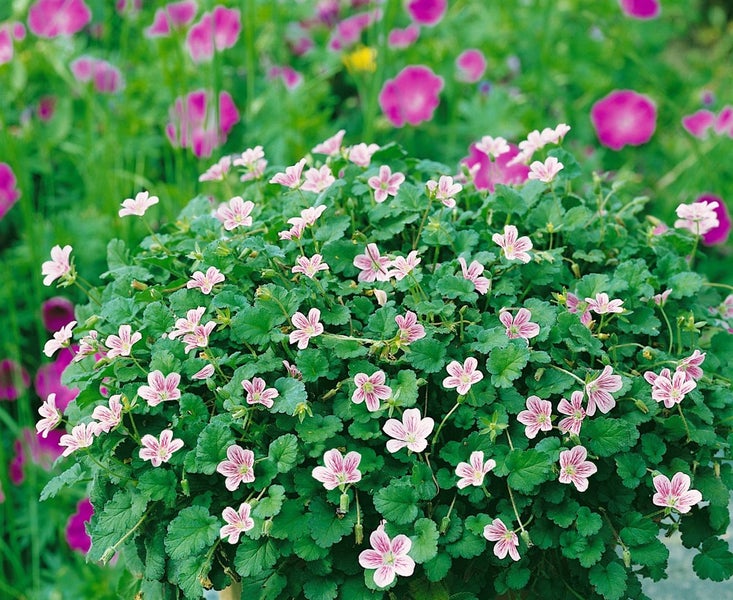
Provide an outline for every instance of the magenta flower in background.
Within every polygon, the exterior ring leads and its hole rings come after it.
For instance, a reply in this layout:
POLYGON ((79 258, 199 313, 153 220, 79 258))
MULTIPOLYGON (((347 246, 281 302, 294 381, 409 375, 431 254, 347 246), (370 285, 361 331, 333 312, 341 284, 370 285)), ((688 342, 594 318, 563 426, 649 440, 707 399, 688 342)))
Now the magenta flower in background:
POLYGON ((591 121, 601 144, 615 150, 620 150, 627 145, 640 145, 649 141, 655 131, 657 114, 655 103, 647 96, 631 90, 615 90, 594 104, 591 110, 591 121))
POLYGON ((584 389, 588 399, 586 413, 589 417, 594 415, 597 407, 601 413, 607 414, 615 405, 616 403, 611 393, 619 391, 623 385, 622 377, 613 374, 613 370, 610 365, 606 365, 601 373, 597 377, 586 384, 584 389))
POLYGON ((15 485, 21 484, 25 478, 25 467, 29 454, 32 462, 47 471, 51 469, 55 460, 62 454, 63 450, 59 443, 65 432, 61 429, 50 430, 46 438, 29 428, 22 428, 20 437, 13 442, 14 455, 8 466, 8 472, 11 482, 15 485))
POLYGON ((38 118, 43 122, 47 122, 51 120, 55 113, 57 97, 48 95, 50 96, 44 96, 39 99, 36 111, 38 118))
POLYGON ((681 513, 688 513, 691 507, 703 500, 702 495, 698 490, 690 489, 691 482, 690 477, 686 474, 678 471, 673 477, 671 481, 665 475, 659 474, 653 478, 653 482, 656 492, 653 497, 652 501, 654 505, 676 510, 681 513))
POLYGON ((360 463, 361 457, 360 453, 354 451, 348 452, 344 457, 338 449, 331 449, 324 453, 324 466, 317 466, 312 471, 312 477, 323 484, 325 489, 332 490, 339 487, 343 493, 346 484, 351 484, 360 481, 362 477, 361 472, 357 469, 360 463))
POLYGON ((11 359, 4 359, 0 361, 0 401, 14 401, 30 386, 30 378, 28 372, 18 363, 11 359))
POLYGON ((379 104, 387 119, 396 127, 401 127, 408 123, 413 126, 432 119, 433 114, 439 103, 439 95, 444 86, 443 78, 436 75, 429 67, 421 65, 413 65, 404 68, 394 79, 390 79, 385 82, 379 95, 379 104))
POLYGON ((468 169, 476 189, 494 192, 496 184, 511 185, 518 185, 527 181, 530 167, 520 162, 510 163, 521 153, 516 145, 509 145, 509 151, 503 153, 492 161, 490 157, 475 144, 471 144, 469 148, 469 156, 464 157, 461 161, 468 169))
POLYGON ((271 67, 268 71, 268 79, 274 80, 279 78, 285 86, 288 91, 292 91, 301 85, 304 79, 303 75, 288 65, 276 66, 271 67))
POLYGON ((420 28, 414 24, 410 24, 409 26, 403 29, 397 28, 392 29, 389 33, 387 42, 390 49, 401 49, 406 48, 413 44, 419 38, 420 28))
POLYGON ((714 132, 719 135, 726 134, 730 137, 733 137, 733 106, 726 105, 718 114, 713 125, 714 132))
POLYGON ((17 181, 15 176, 9 165, 5 163, 0 163, 0 218, 1 220, 17 201, 20 196, 20 191, 16 188, 17 181))
POLYGON ((388 440, 386 444, 387 449, 390 453, 394 453, 405 447, 414 452, 422 452, 427 446, 427 437, 432 432, 434 425, 434 420, 430 417, 421 418, 420 410, 416 408, 405 410, 402 416, 402 421, 395 419, 388 419, 383 426, 382 430, 393 439, 388 440))
POLYGON ((534 439, 540 431, 548 431, 552 430, 551 416, 552 410, 552 405, 550 401, 543 400, 533 394, 526 399, 526 410, 521 411, 517 416, 517 420, 521 423, 525 425, 525 434, 527 438, 534 439))
POLYGON ((78 82, 83 83, 93 82, 95 90, 101 93, 107 93, 112 94, 122 90, 124 84, 124 80, 119 69, 107 61, 84 55, 78 58, 73 61, 70 66, 72 73, 78 82))
POLYGON ((149 406, 156 406, 162 402, 178 400, 181 398, 181 393, 178 388, 181 377, 179 373, 175 372, 165 375, 159 370, 155 370, 147 375, 148 385, 139 386, 137 394, 147 402, 149 406))
POLYGON ((238 40, 241 29, 241 15, 239 9, 229 9, 223 6, 216 6, 212 13, 207 12, 203 14, 200 20, 189 29, 186 40, 186 45, 192 60, 196 63, 206 62, 212 60, 215 50, 220 51, 233 47, 238 40))
POLYGON ((86 554, 91 547, 91 539, 86 530, 85 523, 90 521, 94 513, 93 507, 89 498, 84 498, 77 503, 76 512, 71 515, 68 520, 65 531, 65 537, 68 544, 71 549, 86 554))
POLYGON ((239 227, 252 226, 252 220, 251 213, 254 207, 254 203, 250 201, 245 201, 239 196, 235 196, 227 203, 221 204, 215 213, 215 217, 222 222, 225 230, 231 231, 239 227))
POLYGON ((133 345, 142 339, 142 334, 139 332, 132 333, 131 326, 127 324, 119 326, 118 335, 111 335, 107 337, 104 343, 109 350, 106 356, 111 359, 117 356, 130 356, 133 345))
POLYGON ((383 165, 379 167, 379 176, 373 176, 368 179, 368 184, 375 192, 375 202, 380 203, 385 201, 389 195, 396 197, 400 186, 404 182, 405 178, 404 174, 397 172, 393 174, 389 166, 383 165))
POLYGON ((368 243, 364 253, 353 258, 353 265, 360 269, 358 277, 358 281, 364 282, 383 281, 388 281, 390 277, 390 269, 392 262, 387 256, 381 256, 379 249, 374 243, 368 243))
POLYGON ((591 462, 586 460, 587 456, 587 449, 581 445, 578 445, 569 450, 565 450, 561 452, 559 457, 560 469, 559 481, 566 484, 573 483, 578 491, 583 492, 587 490, 588 486, 588 478, 597 472, 597 467, 591 462))
POLYGON ((731 219, 725 202, 720 197, 710 194, 703 194, 696 199, 695 203, 707 203, 712 206, 718 221, 718 225, 713 227, 702 235, 702 242, 706 245, 719 245, 727 242, 731 229, 731 219))
POLYGON ((28 10, 28 26, 32 33, 40 37, 49 38, 60 36, 70 36, 78 32, 91 21, 92 13, 83 0, 37 0, 28 10))
POLYGON ((296 312, 291 319, 292 323, 297 329, 289 334, 289 344, 297 343, 299 349, 304 349, 308 346, 310 339, 323 333, 324 328, 320 321, 320 310, 315 308, 310 308, 307 319, 302 312, 296 312))
POLYGON ((395 316, 395 321, 398 327, 398 340, 401 345, 406 345, 418 340, 424 338, 426 334, 424 328, 417 320, 417 315, 413 312, 408 310, 404 316, 400 315, 395 316))
POLYGON ((642 20, 647 20, 657 18, 661 12, 660 0, 618 0, 622 11, 627 16, 642 20))
POLYGON ((455 62, 458 73, 457 78, 461 81, 469 83, 477 83, 483 76, 487 67, 487 63, 484 55, 479 49, 467 49, 458 56, 455 62))
POLYGON ((475 451, 470 454, 469 462, 460 462, 456 467, 455 472, 460 478, 456 485, 460 490, 471 485, 477 487, 482 486, 486 474, 496 467, 496 461, 491 459, 484 461, 484 453, 481 451, 475 451))
POLYGON ((223 510, 222 515, 227 524, 220 528, 220 539, 226 539, 231 544, 236 544, 239 540, 240 535, 244 532, 251 530, 254 526, 254 520, 250 517, 251 509, 251 505, 244 501, 236 512, 232 507, 227 507, 223 510))
POLYGON ((458 394, 465 395, 470 391, 472 385, 482 380, 484 376, 481 372, 477 370, 478 362, 474 357, 467 357, 462 365, 457 361, 452 361, 447 365, 446 369, 449 374, 442 382, 444 387, 448 389, 455 388, 458 394))
POLYGON ((389 386, 385 385, 386 377, 384 372, 380 370, 368 376, 364 373, 355 374, 354 381, 356 388, 352 396, 352 400, 355 404, 359 404, 365 401, 367 409, 371 412, 379 410, 380 406, 380 400, 388 400, 392 395, 392 390, 389 386))
POLYGON ((493 550, 494 554, 500 559, 506 558, 507 554, 515 561, 519 561, 520 557, 517 549, 519 544, 518 536, 512 531, 508 530, 505 524, 499 519, 494 519, 491 524, 485 526, 483 532, 484 537, 489 541, 496 542, 493 550))
POLYGON ((7 64, 13 59, 14 53, 14 45, 13 41, 12 28, 10 24, 0 25, 0 65, 7 64))
POLYGON ((583 400, 583 392, 579 391, 574 391, 571 396, 571 401, 569 402, 564 398, 561 399, 557 407, 558 412, 567 416, 558 423, 559 430, 563 433, 570 433, 579 435, 582 423, 586 415, 586 413, 582 406, 583 400))
POLYGON ((71 389, 64 386, 61 382, 61 376, 66 367, 71 363, 75 353, 74 348, 61 350, 54 362, 42 365, 36 372, 34 380, 34 388, 37 394, 41 398, 45 398, 52 393, 56 394, 56 405, 60 411, 64 411, 68 404, 78 396, 80 390, 76 388, 71 389))
POLYGON ((530 322, 531 317, 531 313, 528 309, 521 307, 514 316, 506 309, 502 309, 499 314, 499 319, 506 328, 506 334, 509 339, 516 339, 520 338, 528 340, 539 335, 540 329, 538 324, 530 322))
POLYGON ((44 301, 42 305, 42 318, 44 326, 49 332, 54 332, 59 330, 74 319, 74 304, 65 297, 57 296, 44 301))
POLYGON ((397 575, 408 577, 414 573, 415 562, 408 554, 412 546, 412 541, 407 536, 400 534, 391 539, 384 531, 384 521, 370 536, 371 549, 364 550, 359 555, 359 564, 366 569, 375 569, 373 577, 375 584, 379 587, 384 587, 390 585, 397 575))
POLYGON ((61 456, 68 456, 75 451, 79 449, 88 447, 92 444, 96 430, 96 424, 92 423, 80 423, 72 428, 71 434, 63 434, 58 444, 65 448, 61 456))
POLYGON ((684 116, 681 121, 684 129, 693 136, 699 138, 703 138, 711 127, 712 128, 717 116, 712 112, 706 109, 701 109, 689 115, 684 116))
POLYGON ((447 9, 447 0, 408 0, 406 7, 408 13, 413 22, 419 25, 431 27, 436 25, 441 21, 445 14, 447 9))
MULTIPOLYGON (((356 14, 349 17, 339 22, 334 29, 328 44, 329 50, 339 51, 355 44, 361 39, 362 32, 369 26, 381 17, 381 10, 377 10, 356 14)), ((338 13, 338 6, 336 10, 338 13)))
POLYGON ((122 207, 118 213, 120 217, 131 216, 129 215, 143 216, 147 210, 149 208, 159 202, 159 198, 156 196, 150 196, 148 191, 143 191, 137 193, 134 199, 130 198, 126 199, 122 202, 122 207))
POLYGON ((268 408, 272 408, 275 398, 279 397, 279 393, 277 389, 273 388, 267 388, 264 379, 255 376, 252 381, 246 380, 240 382, 246 394, 246 402, 251 405, 256 404, 261 404, 268 408))
POLYGON ((195 0, 182 0, 182 1, 170 3, 164 7, 156 10, 154 17, 153 23, 144 31, 144 35, 149 38, 156 37, 168 36, 173 28, 179 29, 183 28, 189 24, 194 20, 197 10, 197 4, 195 0))
POLYGON ((220 462, 216 468, 217 472, 226 477, 225 486, 230 491, 235 491, 242 482, 247 483, 253 482, 255 479, 253 468, 254 462, 254 454, 251 450, 242 448, 235 444, 227 448, 227 459, 220 462))
POLYGON ((180 439, 174 439, 172 430, 166 429, 161 432, 159 438, 156 438, 152 435, 148 434, 144 436, 141 441, 142 447, 139 451, 140 458, 144 460, 149 460, 154 467, 158 467, 163 463, 169 461, 173 453, 184 447, 184 442, 180 439))
POLYGON ((187 289, 192 289, 199 288, 201 292, 207 295, 211 293, 214 285, 225 281, 225 276, 215 267, 209 267, 205 274, 201 271, 197 271, 192 274, 192 279, 188 281, 186 285, 187 289))

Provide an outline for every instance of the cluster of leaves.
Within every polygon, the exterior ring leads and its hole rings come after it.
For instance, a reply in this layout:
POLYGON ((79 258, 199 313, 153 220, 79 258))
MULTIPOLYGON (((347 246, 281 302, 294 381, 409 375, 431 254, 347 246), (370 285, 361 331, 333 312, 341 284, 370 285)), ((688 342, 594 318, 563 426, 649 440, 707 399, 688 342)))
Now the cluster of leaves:
POLYGON ((93 506, 91 560, 107 559, 119 550, 145 598, 201 597, 202 589, 241 581, 245 598, 481 598, 520 589, 529 597, 620 598, 643 598, 639 577, 664 578, 668 552, 658 534, 680 527, 685 545, 701 549, 693 564, 699 576, 719 580, 733 575, 733 557, 720 537, 728 525, 731 396, 730 382, 715 374, 731 368, 731 335, 704 323, 707 306, 720 303, 720 294, 686 262, 696 243, 686 230, 652 235, 653 224, 640 218, 644 198, 628 199, 599 180, 583 185, 575 159, 562 149, 551 150, 566 166, 551 187, 536 181, 487 193, 465 186, 452 210, 430 196, 425 182, 452 171, 446 165, 410 158, 396 145, 379 149, 366 169, 335 155, 327 161, 338 180, 320 195, 266 183, 274 168, 262 179, 241 184, 226 180, 214 194, 237 184, 243 197, 254 202, 253 225, 227 232, 213 215, 216 201, 198 196, 177 218, 132 250, 116 239, 109 243, 107 282, 78 313, 77 337, 94 328, 102 341, 125 323, 144 335, 129 357, 87 358, 66 369, 65 382, 82 390, 65 414, 70 424, 86 421, 108 393, 123 395, 122 423, 72 455, 74 465, 47 486, 45 497, 72 483, 89 479, 93 506), (556 403, 582 387, 569 373, 587 381, 608 364, 623 380, 612 411, 587 418, 578 437, 551 430, 530 441, 517 417, 530 394, 556 403), (388 535, 410 536, 415 574, 380 590, 357 560, 367 538, 383 519, 388 535), (676 412, 654 401, 641 373, 672 365, 698 348, 706 350, 705 375, 676 412), (689 473, 705 501, 688 515, 662 514, 652 505, 652 471, 689 473), (387 452, 382 426, 413 406, 436 421, 425 452, 387 452), (353 259, 374 243, 391 258, 416 250, 422 262, 403 280, 360 282, 353 259), (362 479, 348 489, 345 507, 338 489, 327 491, 311 474, 329 449, 360 452, 362 479), (564 305, 568 290, 583 299, 602 292, 624 300, 624 312, 605 324, 588 327, 564 305), (585 445, 598 469, 585 493, 558 481, 558 454, 577 444, 585 445), (177 319, 201 305, 217 325, 206 348, 187 354, 181 340, 168 337, 177 319), (254 481, 229 492, 216 468, 234 443, 255 452, 254 481), (481 532, 496 517, 514 529, 523 523, 519 562, 497 558, 481 532), (149 406, 137 393, 152 370, 181 373, 181 400, 149 406), (352 401, 355 374, 383 371, 393 394, 376 412, 352 401), (139 457, 140 437, 170 429, 185 446, 157 468, 139 457), (484 376, 465 398, 442 386, 448 362, 475 357, 484 376), (491 237, 511 222, 534 241, 531 263, 508 261, 491 237), (255 525, 234 546, 219 538, 223 509, 250 502, 255 525), (457 488, 456 466, 478 450, 497 462, 481 487, 457 488), (300 350, 288 343, 292 315, 318 308, 325 331, 300 350), (530 341, 508 338, 498 312, 527 307, 541 332, 530 341), (366 182, 383 164, 407 176, 396 195, 377 205, 366 182), (242 382, 258 376, 279 392, 272 408, 245 404, 242 382), (278 239, 302 209, 323 205, 326 210, 298 241, 278 239), (416 314, 427 335, 407 345, 398 343, 396 317, 410 310, 416 314), (217 267, 227 278, 208 295, 185 286, 193 271, 217 267), (461 274, 458 256, 484 265, 492 286, 483 296, 461 274), (330 268, 312 279, 290 272, 298 257, 318 252, 330 268), (663 317, 652 296, 671 287, 663 317), (217 367, 207 380, 191 379, 207 363, 217 367), (302 377, 288 377, 283 360, 297 366, 302 377), (373 290, 384 290, 388 299, 380 305, 373 290))

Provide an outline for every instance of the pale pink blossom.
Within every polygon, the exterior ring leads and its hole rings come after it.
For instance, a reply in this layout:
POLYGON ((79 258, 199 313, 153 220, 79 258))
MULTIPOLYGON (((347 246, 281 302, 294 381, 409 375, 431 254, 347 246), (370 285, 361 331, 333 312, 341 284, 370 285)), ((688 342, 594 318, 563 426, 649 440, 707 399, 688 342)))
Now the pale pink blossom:
POLYGON ((475 451, 470 454, 469 462, 460 462, 456 467, 455 472, 460 478, 456 485, 460 489, 464 489, 470 485, 478 487, 482 486, 486 474, 496 467, 496 461, 491 459, 484 461, 484 453, 481 451, 475 451))
POLYGON ((518 237, 518 231, 516 227, 512 225, 506 225, 504 228, 504 235, 496 233, 492 235, 492 239, 496 244, 500 246, 507 260, 518 260, 526 264, 530 262, 531 258, 528 252, 533 246, 530 238, 526 236, 518 237))
POLYGON ((342 129, 335 134, 333 136, 318 144, 310 152, 327 155, 332 157, 340 155, 343 139, 346 131, 342 129))
POLYGON ((251 450, 242 448, 235 444, 227 447, 227 459, 220 462, 216 468, 217 472, 226 477, 225 486, 229 491, 233 491, 237 490, 241 483, 250 483, 255 480, 254 467, 254 454, 251 450))
POLYGON ((118 335, 111 335, 107 337, 104 343, 109 350, 106 356, 111 359, 117 356, 130 356, 133 345, 142 339, 142 334, 139 332, 132 333, 131 326, 127 324, 119 326, 118 335))
POLYGON ((687 474, 680 472, 676 472, 671 481, 664 474, 659 474, 653 478, 653 482, 656 492, 653 497, 652 501, 654 505, 676 510, 680 513, 688 513, 692 507, 702 501, 702 495, 698 490, 690 489, 691 482, 690 478, 687 474))
POLYGON ((150 196, 148 191, 143 191, 137 193, 134 199, 130 198, 126 199, 122 202, 122 207, 119 211, 119 216, 122 217, 132 215, 139 216, 143 216, 147 210, 149 208, 159 202, 159 198, 156 196, 150 196))
POLYGON ((552 427, 551 419, 552 407, 551 401, 543 400, 533 394, 526 399, 526 410, 521 411, 517 416, 517 420, 521 423, 525 425, 525 434, 527 438, 534 439, 540 431, 550 431, 552 427))
POLYGON ((578 436, 586 413, 582 405, 584 396, 582 391, 574 391, 571 396, 571 401, 569 402, 563 397, 558 405, 558 412, 567 416, 558 423, 558 427, 562 433, 571 433, 578 436))
POLYGON ((385 587, 391 584, 397 575, 408 577, 414 573, 415 561, 408 555, 413 542, 406 536, 400 533, 391 540, 384 530, 384 522, 369 536, 372 549, 363 550, 359 555, 359 564, 366 569, 375 569, 373 577, 375 584, 379 587, 385 587))
POLYGON ((243 502, 236 511, 231 507, 227 507, 223 510, 222 515, 227 524, 220 528, 220 539, 226 539, 231 544, 236 544, 239 540, 240 535, 245 532, 251 530, 254 526, 254 521, 250 516, 251 510, 251 506, 248 502, 243 502))
POLYGON ((588 478, 597 472, 597 467, 591 462, 586 460, 587 456, 587 451, 585 447, 581 445, 577 445, 571 449, 562 451, 559 456, 560 470, 559 481, 566 484, 573 483, 578 491, 583 492, 587 490, 588 486, 588 478))
POLYGON ((665 290, 662 292, 653 296, 652 299, 655 303, 660 306, 664 306, 669 296, 673 290, 671 288, 665 290))
POLYGON ((207 364, 201 369, 192 375, 191 378, 195 380, 204 380, 212 377, 215 371, 215 367, 211 364, 207 364))
POLYGON ((463 187, 460 183, 454 183, 452 176, 440 176, 438 182, 431 180, 425 184, 431 196, 441 201, 443 205, 449 208, 453 208, 456 206, 455 195, 461 192, 463 187))
POLYGON ((469 171, 468 179, 472 182, 477 190, 486 190, 493 193, 497 184, 512 185, 518 185, 526 182, 530 168, 517 159, 521 154, 518 147, 514 145, 509 145, 509 151, 503 153, 497 158, 493 159, 488 155, 477 148, 477 143, 469 145, 469 156, 463 158, 461 162, 469 171))
POLYGON ((483 53, 479 49, 472 48, 463 51, 456 59, 455 64, 458 71, 458 80, 469 83, 477 83, 483 76, 487 67, 487 62, 483 53))
POLYGON ((189 333, 193 333, 195 327, 199 325, 201 318, 206 311, 206 307, 196 307, 198 308, 188 310, 185 318, 180 318, 176 320, 173 331, 168 334, 168 338, 173 339, 189 333))
POLYGON ((704 361, 707 353, 702 353, 697 349, 695 349, 692 355, 681 360, 677 366, 676 371, 685 373, 687 380, 699 380, 704 374, 700 366, 704 361))
POLYGON ((700 138, 705 138, 707 133, 712 127, 716 120, 716 114, 706 109, 701 109, 689 115, 684 116, 681 121, 683 128, 689 133, 695 137, 700 138))
POLYGON ((187 289, 192 289, 199 288, 203 294, 210 294, 214 285, 225 281, 225 276, 215 267, 209 267, 204 275, 202 271, 197 271, 192 274, 192 279, 188 281, 186 285, 187 289))
POLYGON ((222 157, 219 161, 207 169, 204 173, 199 176, 199 182, 210 181, 223 181, 229 172, 232 164, 232 157, 228 155, 222 157))
POLYGON ((45 276, 43 282, 44 286, 50 286, 51 283, 57 279, 66 277, 71 272, 70 257, 72 250, 71 246, 67 245, 62 248, 56 244, 51 250, 51 261, 45 261, 42 265, 42 274, 45 276))
POLYGON ((354 381, 356 388, 352 396, 352 400, 356 405, 365 402, 369 412, 380 410, 380 400, 386 400, 390 398, 392 394, 392 389, 385 384, 386 377, 384 372, 380 370, 368 376, 364 373, 355 374, 354 381))
POLYGON ((406 257, 396 256, 392 262, 392 268, 388 275, 394 277, 398 282, 410 274, 417 265, 421 263, 421 259, 418 255, 417 251, 413 250, 406 257))
POLYGON ((391 275, 390 268, 393 262, 387 257, 381 256, 376 244, 371 243, 366 246, 365 254, 356 256, 353 260, 353 265, 360 269, 358 277, 358 281, 366 282, 381 281, 388 281, 391 275))
POLYGON ((679 228, 687 229, 693 233, 701 236, 719 226, 720 222, 715 209, 720 205, 717 201, 701 201, 690 204, 680 204, 676 209, 676 213, 679 218, 674 222, 674 227, 679 228))
POLYGON ((146 400, 149 406, 156 406, 162 402, 179 400, 181 397, 181 393, 178 387, 180 383, 181 377, 179 373, 173 372, 166 376, 159 370, 155 370, 147 375, 148 385, 143 385, 138 388, 138 395, 142 398, 146 400))
POLYGON ((240 181, 247 181, 260 178, 264 174, 267 164, 262 146, 258 145, 253 148, 249 148, 242 152, 240 156, 236 158, 232 161, 233 166, 244 167, 246 172, 240 176, 240 181))
POLYGON ((496 542, 493 551, 496 556, 500 559, 506 558, 507 554, 515 561, 519 561, 520 557, 518 551, 519 540, 517 535, 512 531, 508 530, 505 524, 499 519, 494 519, 491 524, 485 526, 483 532, 484 537, 489 541, 496 542))
MULTIPOLYGON (((709 202, 707 203, 717 202, 717 206, 713 208, 718 220, 718 225, 707 231, 702 238, 702 243, 707 246, 725 244, 731 232, 733 225, 727 206, 723 199, 718 196, 710 194, 702 194, 696 200, 696 202, 709 202)), ((733 120, 733 107, 731 107, 731 117, 733 120)), ((733 125, 730 134, 733 138, 733 125)))
POLYGON ((488 278, 481 276, 485 269, 480 263, 474 260, 468 266, 466 261, 463 257, 459 257, 458 260, 461 266, 463 277, 474 284, 475 291, 482 295, 487 293, 491 285, 491 282, 488 278))
POLYGON ((288 230, 282 231, 278 234, 280 239, 293 240, 297 240, 301 238, 306 226, 306 225, 303 219, 299 217, 294 217, 287 220, 293 226, 288 230))
POLYGON ((39 408, 38 412, 41 417, 36 424, 36 430, 43 438, 47 437, 49 432, 55 428, 62 421, 62 413, 56 406, 56 394, 51 392, 39 408))
POLYGON ((559 172, 565 167, 556 157, 550 156, 544 162, 535 161, 530 164, 530 172, 528 175, 528 179, 535 179, 545 183, 551 183, 559 172))
POLYGON ((94 427, 94 434, 99 435, 102 433, 107 433, 119 425, 122 419, 122 410, 121 395, 120 394, 110 396, 107 406, 101 405, 95 407, 91 417, 98 422, 92 424, 94 427))
POLYGON ((262 378, 254 377, 252 381, 246 380, 240 382, 246 394, 246 402, 251 405, 256 404, 261 404, 268 408, 272 408, 275 398, 279 397, 279 392, 274 388, 266 388, 266 383, 262 378))
POLYGON ((89 447, 93 442, 95 431, 95 423, 80 423, 73 427, 70 434, 64 434, 59 441, 59 446, 66 447, 61 456, 68 456, 75 451, 81 448, 89 447))
POLYGON ((172 430, 164 429, 157 438, 149 434, 142 437, 141 441, 142 447, 139 452, 140 459, 151 461, 153 467, 159 467, 163 462, 167 463, 175 452, 184 447, 184 442, 180 439, 174 439, 172 430))
POLYGON ((297 259, 297 264, 290 269, 294 273, 301 273, 312 279, 313 279, 318 272, 329 270, 329 265, 321 260, 323 257, 319 254, 315 254, 311 257, 299 256, 297 259))
POLYGON ((216 326, 216 322, 210 321, 203 325, 196 325, 191 332, 184 335, 182 340, 185 345, 185 353, 188 353, 196 348, 206 348, 208 345, 209 337, 216 326))
POLYGON ((231 231, 239 227, 247 227, 252 225, 252 219, 251 214, 255 204, 251 201, 245 201, 239 196, 235 196, 226 203, 220 205, 215 214, 215 217, 222 222, 225 230, 231 231))
POLYGON ((282 363, 287 372, 288 376, 302 381, 302 372, 295 365, 291 365, 287 360, 283 360, 282 363))
POLYGON ((303 158, 294 165, 285 168, 285 172, 279 172, 272 177, 269 182, 273 184, 280 184, 283 186, 293 189, 300 187, 302 172, 307 159, 303 158))
POLYGON ((395 419, 388 419, 383 426, 382 430, 393 439, 388 440, 386 446, 389 452, 394 453, 405 447, 414 452, 422 452, 427 446, 427 436, 432 432, 434 425, 434 420, 430 417, 421 418, 419 409, 414 408, 405 410, 402 417, 402 421, 395 419))
POLYGON ((608 294, 604 293, 599 293, 593 298, 586 297, 585 300, 589 309, 597 314, 618 313, 624 313, 623 305, 623 301, 618 299, 610 300, 608 294))
POLYGON ((644 377, 646 381, 652 384, 652 399, 658 402, 663 402, 666 408, 672 408, 675 404, 679 404, 689 392, 696 388, 696 382, 693 378, 688 378, 686 372, 678 370, 672 375, 670 370, 665 368, 657 375, 650 371, 644 372, 644 377))
POLYGON ((385 306, 387 302, 388 297, 385 291, 380 289, 374 289, 373 292, 375 298, 380 306, 385 306))
POLYGON ((614 407, 616 403, 611 393, 619 391, 623 384, 622 377, 613 374, 613 370, 610 365, 606 365, 598 377, 585 384, 585 393, 588 399, 586 413, 589 417, 594 415, 597 407, 601 413, 606 414, 614 407))
POLYGON ((78 322, 72 320, 71 322, 62 327, 61 329, 53 334, 53 338, 45 343, 43 352, 48 357, 52 357, 56 351, 69 346, 72 338, 72 331, 78 322))
POLYGON ((355 164, 364 168, 368 167, 371 162, 371 158, 374 153, 380 149, 380 145, 375 144, 360 143, 353 146, 348 149, 348 159, 355 164))
POLYGON ((409 65, 401 70, 394 78, 385 81, 378 97, 379 104, 386 118, 396 127, 402 127, 407 123, 414 126, 426 121, 430 121, 440 101, 439 95, 444 85, 443 78, 435 74, 429 67, 422 65, 409 65))
POLYGON ((395 321, 398 327, 398 339, 401 345, 406 345, 425 337, 426 334, 424 328, 417 320, 417 315, 411 311, 407 311, 404 316, 400 315, 395 316, 395 321))
POLYGON ((489 157, 497 158, 502 155, 510 152, 510 147, 506 139, 502 137, 483 136, 480 141, 476 142, 475 146, 477 150, 485 154, 489 157))
POLYGON ((323 214, 327 207, 323 205, 313 207, 309 207, 301 211, 300 216, 306 226, 311 226, 315 224, 319 217, 323 214))
POLYGON ((471 390, 472 385, 482 380, 484 376, 481 372, 477 370, 478 362, 474 357, 467 357, 462 365, 457 361, 452 361, 447 365, 446 369, 449 374, 442 382, 444 387, 448 389, 455 389, 459 395, 466 395, 471 390))
POLYGON ((343 493, 346 485, 355 483, 361 480, 362 476, 358 468, 361 458, 361 454, 354 451, 348 452, 344 457, 338 449, 331 449, 324 453, 324 466, 317 466, 312 471, 312 477, 323 484, 326 490, 332 490, 338 487, 343 493))
POLYGON ((319 168, 311 168, 305 172, 304 179, 305 180, 301 188, 304 191, 310 191, 316 193, 320 193, 326 190, 335 182, 335 178, 332 173, 331 168, 327 165, 323 165, 319 168))
POLYGON ((506 334, 509 339, 516 339, 520 338, 528 340, 539 335, 540 329, 538 324, 530 322, 531 316, 531 312, 525 308, 520 308, 514 317, 507 309, 502 309, 499 314, 499 319, 506 328, 506 334))
POLYGON ((297 329, 289 334, 289 344, 297 343, 299 349, 304 349, 308 346, 310 339, 324 333, 324 328, 320 321, 320 310, 315 308, 310 308, 307 319, 302 312, 296 312, 291 319, 292 323, 297 329))
POLYGON ((100 351, 99 345, 98 334, 97 330, 90 330, 86 336, 83 336, 79 342, 79 346, 75 356, 72 361, 77 362, 88 356, 93 355, 100 351))
POLYGON ((381 165, 379 171, 379 176, 373 176, 368 179, 368 184, 375 192, 375 202, 380 203, 385 201, 389 195, 396 197, 400 186, 405 180, 405 175, 399 172, 392 174, 390 167, 385 165, 381 165))
POLYGON ((585 302, 580 300, 575 294, 568 292, 566 295, 566 306, 569 312, 575 314, 580 314, 580 322, 587 327, 592 321, 592 317, 588 308, 588 304, 585 302))

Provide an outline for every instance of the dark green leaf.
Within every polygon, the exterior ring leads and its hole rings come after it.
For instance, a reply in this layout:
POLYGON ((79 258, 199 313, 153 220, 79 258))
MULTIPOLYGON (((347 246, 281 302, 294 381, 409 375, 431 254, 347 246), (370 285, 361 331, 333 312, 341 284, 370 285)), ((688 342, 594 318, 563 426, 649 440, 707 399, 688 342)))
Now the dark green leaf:
POLYGON ((210 514, 204 506, 189 506, 181 510, 177 517, 172 520, 168 526, 165 541, 165 547, 168 554, 172 559, 181 559, 198 554, 206 547, 211 545, 219 536, 220 523, 218 519, 210 514))

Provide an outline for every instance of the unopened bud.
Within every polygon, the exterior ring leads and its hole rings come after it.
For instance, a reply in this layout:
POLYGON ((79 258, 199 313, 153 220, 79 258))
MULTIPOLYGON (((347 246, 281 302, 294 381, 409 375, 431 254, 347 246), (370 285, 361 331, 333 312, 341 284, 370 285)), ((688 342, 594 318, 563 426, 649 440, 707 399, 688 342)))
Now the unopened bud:
POLYGON ((441 535, 446 533, 446 532, 450 525, 451 521, 450 516, 446 515, 441 521, 440 527, 439 528, 439 532, 441 535))
POLYGON ((635 399, 634 402, 636 406, 639 410, 645 414, 646 414, 650 411, 649 410, 647 406, 643 401, 639 399, 635 399))
POLYGON ((630 568, 631 566, 631 553, 628 548, 624 548, 622 553, 623 557, 623 561, 626 568, 630 568))
POLYGON ((533 545, 529 533, 526 529, 522 529, 520 533, 520 536, 527 546, 530 547, 533 545))
POLYGON ((109 561, 115 555, 116 551, 114 547, 108 547, 104 552, 100 560, 103 565, 106 565, 109 561))
POLYGON ((645 347, 642 353, 643 357, 647 360, 652 360, 653 356, 652 349, 648 347, 645 347))
POLYGON ((136 280, 132 280, 131 287, 136 290, 143 291, 147 289, 148 285, 142 282, 136 280))
POLYGON ((356 523, 354 528, 355 542, 355 543, 359 545, 363 543, 364 535, 363 531, 363 527, 361 523, 356 523))
POLYGON ((339 505, 339 509, 342 513, 346 514, 349 510, 349 506, 350 502, 348 494, 342 493, 340 497, 339 505))
POLYGON ((263 522, 262 527, 262 535, 267 536, 268 537, 272 527, 272 521, 271 519, 267 519, 263 522))

